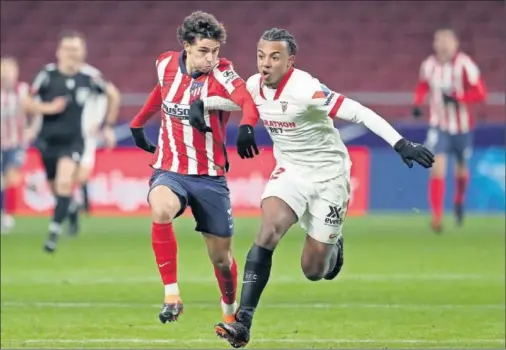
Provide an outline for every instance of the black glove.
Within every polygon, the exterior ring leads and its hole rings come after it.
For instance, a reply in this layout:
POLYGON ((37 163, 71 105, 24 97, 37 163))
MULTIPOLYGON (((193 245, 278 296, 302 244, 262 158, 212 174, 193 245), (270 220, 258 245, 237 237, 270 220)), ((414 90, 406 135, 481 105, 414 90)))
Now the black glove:
POLYGON ((254 152, 257 156, 259 154, 254 135, 254 128, 247 124, 239 126, 237 138, 236 143, 238 155, 243 159, 246 158, 254 158, 254 152))
POLYGON ((421 108, 417 106, 414 106, 412 111, 412 115, 415 119, 420 118, 423 114, 421 108))
POLYGON ((198 99, 193 102, 190 106, 189 115, 189 124, 196 129, 201 132, 212 132, 212 129, 208 126, 206 124, 204 117, 204 104, 202 100, 198 99))
POLYGON ((155 153, 157 147, 153 144, 151 142, 146 136, 144 132, 144 128, 140 127, 142 128, 130 128, 136 146, 150 153, 155 153))
POLYGON ((454 97, 450 95, 444 94, 443 92, 443 101, 445 105, 452 105, 457 106, 459 104, 458 100, 454 97))
POLYGON ((434 161, 434 155, 427 148, 420 144, 410 142, 404 139, 400 139, 394 146, 394 149, 398 152, 404 162, 409 168, 413 168, 413 160, 425 168, 431 168, 434 161))

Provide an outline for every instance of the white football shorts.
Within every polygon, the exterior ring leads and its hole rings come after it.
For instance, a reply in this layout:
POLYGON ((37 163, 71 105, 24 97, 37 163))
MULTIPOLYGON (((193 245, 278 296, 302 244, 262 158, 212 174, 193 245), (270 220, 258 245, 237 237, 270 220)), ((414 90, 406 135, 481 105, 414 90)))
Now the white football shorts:
POLYGON ((320 242, 328 244, 335 244, 342 229, 344 221, 346 216, 351 194, 351 180, 349 171, 338 177, 325 182, 314 182, 307 178, 302 178, 296 170, 279 167, 276 167, 272 173, 262 196, 262 200, 269 197, 278 197, 288 204, 296 214, 302 227, 311 237, 320 242))

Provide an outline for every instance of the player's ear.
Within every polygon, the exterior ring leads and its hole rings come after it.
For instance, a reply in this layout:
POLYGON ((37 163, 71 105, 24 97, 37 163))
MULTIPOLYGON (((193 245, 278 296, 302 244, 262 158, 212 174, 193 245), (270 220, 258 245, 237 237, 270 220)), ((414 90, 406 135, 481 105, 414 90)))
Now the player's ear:
POLYGON ((191 46, 189 42, 185 41, 183 43, 183 47, 186 52, 189 53, 190 51, 191 46))
POLYGON ((293 66, 295 63, 295 57, 296 56, 292 55, 290 57, 289 55, 288 62, 289 64, 289 68, 293 66))

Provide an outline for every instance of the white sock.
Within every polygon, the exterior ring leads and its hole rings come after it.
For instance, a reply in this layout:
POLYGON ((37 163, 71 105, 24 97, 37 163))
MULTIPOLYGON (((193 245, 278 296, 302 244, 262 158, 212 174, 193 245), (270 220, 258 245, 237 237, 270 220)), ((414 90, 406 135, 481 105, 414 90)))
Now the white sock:
POLYGON ((237 309, 237 304, 236 300, 233 304, 227 304, 222 300, 221 299, 221 304, 222 310, 224 315, 233 315, 236 313, 237 309))
POLYGON ((168 284, 164 286, 165 291, 165 295, 179 295, 180 293, 177 283, 171 283, 173 284, 168 284))
POLYGON ((49 225, 49 230, 51 233, 60 234, 61 232, 61 225, 55 222, 51 222, 49 225))

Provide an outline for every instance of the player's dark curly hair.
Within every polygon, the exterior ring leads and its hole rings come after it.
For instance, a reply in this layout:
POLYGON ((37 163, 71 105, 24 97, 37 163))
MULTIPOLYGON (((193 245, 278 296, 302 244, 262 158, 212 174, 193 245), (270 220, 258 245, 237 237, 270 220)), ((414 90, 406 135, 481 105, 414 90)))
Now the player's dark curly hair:
POLYGON ((185 18, 182 25, 177 28, 177 37, 181 44, 186 41, 190 44, 194 44, 196 39, 213 39, 218 41, 221 43, 225 43, 227 35, 224 25, 217 20, 214 15, 201 11, 196 11, 185 18))
POLYGON ((287 45, 288 55, 296 55, 298 50, 298 46, 296 41, 292 34, 284 29, 272 28, 265 31, 262 36, 261 39, 268 41, 284 41, 287 45))

